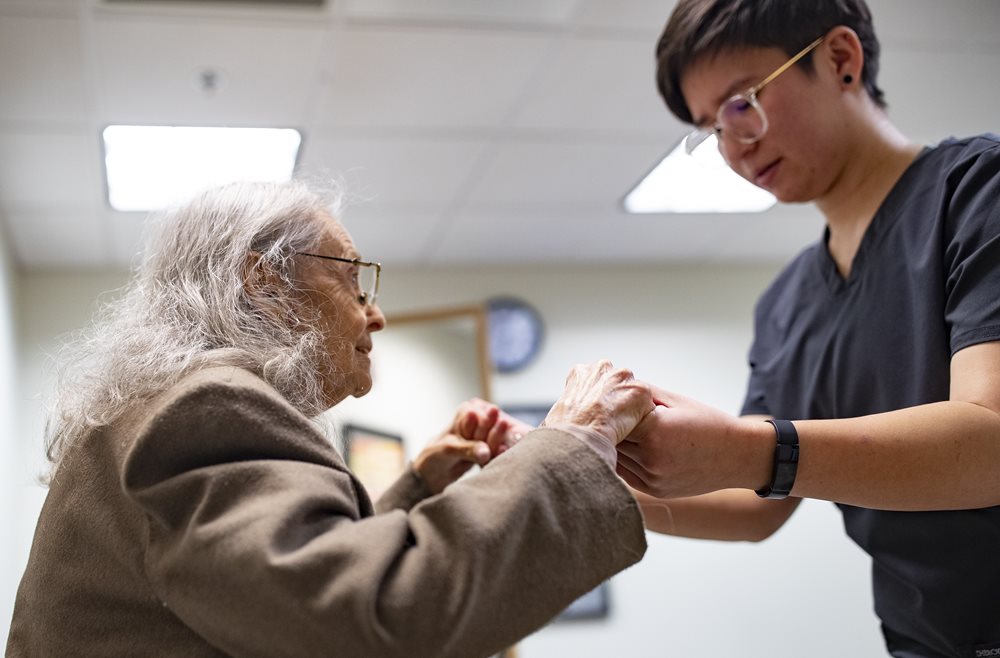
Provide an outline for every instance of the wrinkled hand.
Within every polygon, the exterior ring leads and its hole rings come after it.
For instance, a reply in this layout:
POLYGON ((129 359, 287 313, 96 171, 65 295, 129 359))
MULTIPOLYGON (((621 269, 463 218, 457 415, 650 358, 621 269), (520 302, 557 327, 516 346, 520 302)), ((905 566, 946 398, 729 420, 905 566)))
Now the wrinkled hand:
POLYGON ((550 411, 542 425, 550 427, 565 424, 581 426, 603 436, 614 445, 623 440, 655 406, 648 385, 635 380, 630 370, 614 368, 610 361, 603 360, 592 364, 575 366, 568 375, 563 394, 550 411))
POLYGON ((470 441, 446 431, 428 444, 419 454, 413 462, 413 468, 425 483, 432 494, 440 493, 449 485, 458 479, 474 465, 485 465, 490 459, 489 448, 485 442, 470 441))
POLYGON ((766 424, 737 418, 696 401, 652 386, 653 397, 658 406, 618 446, 618 473, 632 488, 659 498, 673 498, 698 495, 720 489, 738 487, 753 488, 744 481, 754 463, 752 440, 754 433, 763 432, 764 440, 773 433, 766 424))
POLYGON ((433 494, 439 493, 463 475, 474 465, 483 466, 496 456, 510 448, 525 433, 533 428, 501 411, 496 406, 476 398, 462 404, 456 414, 450 427, 425 447, 413 462, 413 468, 424 481, 433 494))
POLYGON ((473 398, 463 403, 456 414, 451 431, 469 440, 487 442, 492 457, 498 456, 517 443, 523 435, 535 428, 501 410, 495 405, 478 398, 473 398))

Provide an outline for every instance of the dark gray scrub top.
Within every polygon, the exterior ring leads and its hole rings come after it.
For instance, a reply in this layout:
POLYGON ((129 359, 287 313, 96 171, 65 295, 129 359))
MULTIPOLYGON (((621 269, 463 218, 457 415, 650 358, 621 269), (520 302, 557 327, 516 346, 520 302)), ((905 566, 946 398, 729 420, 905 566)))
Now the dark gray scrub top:
MULTIPOLYGON (((951 355, 974 344, 1000 340, 1000 137, 990 135, 948 141, 924 150, 889 193, 866 232, 846 280, 840 276, 826 246, 826 236, 792 261, 764 293, 755 307, 755 337, 749 356, 751 374, 743 414, 765 414, 787 419, 827 419, 856 417, 949 399, 951 355)), ((1000 645, 1000 507, 950 512, 890 512, 840 505, 848 535, 872 556, 875 605, 890 649, 898 656, 979 656, 1000 645)))

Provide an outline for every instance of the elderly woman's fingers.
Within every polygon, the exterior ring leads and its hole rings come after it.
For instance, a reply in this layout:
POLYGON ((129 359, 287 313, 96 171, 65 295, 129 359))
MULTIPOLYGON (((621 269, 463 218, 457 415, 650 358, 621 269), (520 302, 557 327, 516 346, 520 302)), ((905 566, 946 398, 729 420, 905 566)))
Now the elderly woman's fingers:
POLYGON ((500 417, 489 431, 485 439, 492 455, 498 455, 510 445, 512 445, 514 440, 512 434, 510 424, 507 418, 500 417))
POLYGON ((489 404, 489 408, 485 410, 485 414, 481 415, 477 424, 475 432, 470 436, 464 437, 472 440, 485 442, 490 431, 495 425, 500 415, 498 407, 489 404))
POLYGON ((459 435, 466 439, 484 441, 500 415, 499 409, 495 406, 478 399, 474 399, 462 404, 457 412, 452 426, 448 431, 459 435))
POLYGON ((478 426, 479 418, 475 411, 471 410, 466 410, 457 420, 453 431, 461 436, 473 436, 478 426))
POLYGON ((489 445, 485 441, 469 440, 453 434, 447 434, 436 446, 442 457, 455 461, 464 461, 479 464, 485 464, 490 458, 489 445))
POLYGON ((548 426, 563 424, 587 426, 601 434, 616 444, 629 434, 654 405, 649 386, 636 380, 630 370, 614 367, 610 361, 603 360, 590 365, 578 365, 570 372, 563 394, 546 418, 544 424, 548 426))
POLYGON ((413 462, 413 468, 424 481, 432 493, 439 493, 475 465, 485 465, 491 458, 490 447, 484 442, 468 440, 453 434, 445 434, 436 441, 428 445, 413 462))
POLYGON ((486 464, 491 459, 491 450, 487 443, 480 441, 459 440, 463 442, 458 450, 456 455, 465 461, 477 464, 481 466, 486 464))

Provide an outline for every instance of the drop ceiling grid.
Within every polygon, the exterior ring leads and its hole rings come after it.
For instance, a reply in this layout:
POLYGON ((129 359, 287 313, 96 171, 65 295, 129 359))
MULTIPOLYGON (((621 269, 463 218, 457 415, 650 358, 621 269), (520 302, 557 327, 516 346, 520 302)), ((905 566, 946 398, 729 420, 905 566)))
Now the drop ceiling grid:
POLYGON ((559 50, 546 65, 546 74, 526 100, 513 125, 518 130, 542 130, 554 133, 605 135, 615 138, 663 139, 665 134, 680 131, 680 124, 671 117, 657 94, 654 82, 655 69, 651 44, 641 39, 609 38, 575 34, 565 40, 559 50))
POLYGON ((630 0, 626 2, 610 2, 606 0, 586 0, 576 17, 575 24, 581 29, 599 30, 603 32, 615 31, 623 33, 631 33, 649 45, 650 53, 669 15, 676 4, 676 0, 630 0))
POLYGON ((487 140, 462 138, 453 139, 439 138, 430 139, 418 136, 397 137, 390 140, 374 138, 327 137, 317 130, 308 144, 299 171, 307 176, 332 174, 344 178, 350 195, 376 207, 386 204, 405 205, 442 210, 459 191, 466 173, 474 164, 488 144, 487 140))
POLYGON ((3 219, 17 263, 45 267, 106 266, 110 258, 109 229, 103 219, 103 191, 98 134, 92 110, 92 91, 88 84, 87 34, 83 23, 67 2, 64 11, 54 11, 55 3, 13 6, 8 2, 0 6, 0 87, 10 94, 0 117, 0 205, 4 207, 3 219))
MULTIPOLYGON (((636 140, 635 123, 626 117, 616 123, 611 112, 572 112, 581 103, 594 103, 619 94, 601 53, 595 58, 579 56, 582 42, 593 42, 593 38, 572 29, 564 29, 553 34, 547 45, 546 56, 537 63, 532 74, 523 81, 521 90, 495 128, 493 138, 483 158, 470 170, 464 187, 454 198, 454 202, 432 232, 428 234, 415 260, 432 263, 447 256, 443 251, 452 233, 464 233, 464 217, 471 210, 491 205, 506 206, 515 205, 523 210, 548 210, 558 205, 579 206, 578 195, 564 195, 557 201, 547 197, 541 199, 542 207, 536 209, 539 200, 524 188, 548 187, 548 183, 563 165, 568 167, 606 164, 605 152, 623 141, 629 143, 655 144, 658 136, 648 132, 636 140), (485 201, 480 197, 482 188, 495 188, 496 180, 507 180, 512 175, 517 182, 485 201), (536 149, 532 157, 522 157, 511 163, 507 157, 513 145, 529 144, 536 149), (557 162, 569 143, 581 147, 570 160, 557 162), (600 82, 593 83, 590 74, 596 63, 603 64, 600 82), (545 108, 562 108, 561 121, 556 117, 559 109, 546 115, 545 108), (538 98, 547 98, 540 113, 538 98), (581 122, 576 117, 588 115, 591 120, 581 122), (561 84, 567 80, 582 80, 582 83, 561 84), (497 168, 508 168, 497 176, 497 168)), ((614 213, 614 202, 627 188, 616 189, 609 196, 601 196, 601 201, 613 200, 601 208, 614 213)), ((478 255, 474 249, 458 249, 466 257, 488 260, 495 254, 488 249, 478 255)), ((663 149, 658 146, 646 151, 651 159, 663 149)), ((473 237, 469 245, 478 243, 473 237)), ((625 94, 626 101, 633 95, 625 94)))
POLYGON ((1000 63, 1000 45, 992 52, 965 53, 910 51, 895 53, 884 61, 880 75, 880 85, 884 90, 889 106, 888 111, 895 124, 910 138, 923 143, 934 143, 948 136, 963 136, 984 132, 1000 133, 1000 85, 996 84, 1000 63))
POLYGON ((38 124, 42 125, 65 124, 78 127, 87 109, 87 94, 84 81, 83 49, 79 22, 75 17, 53 16, 9 16, 0 14, 0 88, 3 100, 0 106, 0 129, 7 129, 12 125, 38 124))
MULTIPOLYGON (((365 251, 416 264, 490 261, 504 244, 526 260, 575 262, 592 258, 742 262, 759 258, 785 259, 812 238, 821 220, 803 207, 780 207, 756 216, 627 216, 617 207, 621 197, 687 130, 665 111, 652 83, 652 47, 673 2, 658 0, 519 0, 504 6, 432 0, 415 10, 411 0, 338 0, 324 10, 205 9, 161 3, 154 10, 112 8, 98 0, 0 0, 0 90, 11 99, 0 104, 0 207, 22 266, 49 267, 61 244, 81 247, 80 265, 128 263, 138 243, 143 215, 110 211, 103 197, 99 127, 109 121, 297 125, 307 137, 301 162, 309 167, 347 172, 370 199, 349 211, 365 251), (215 99, 201 97, 195 82, 199 66, 218 65, 227 76, 215 99), (59 228, 60 215, 74 224, 59 228)), ((883 78, 893 119, 913 138, 930 143, 948 135, 999 129, 994 109, 1000 105, 1000 86, 992 84, 1000 64, 1000 1, 870 0, 883 45, 883 78)))
POLYGON ((245 125, 288 126, 298 123, 304 113, 304 102, 315 82, 325 28, 312 26, 268 27, 233 24, 224 26, 203 25, 194 20, 143 23, 110 17, 97 20, 95 26, 98 49, 98 108, 100 121, 110 123, 141 123, 175 125, 245 125), (205 91, 200 84, 200 73, 207 69, 218 73, 219 87, 217 92, 205 91))
POLYGON ((510 26, 535 29, 544 29, 566 25, 579 11, 581 0, 506 0, 502 2, 465 0, 458 2, 451 0, 424 0, 418 3, 411 0, 335 0, 336 10, 352 20, 421 24, 437 24, 490 25, 496 27, 510 26))
POLYGON ((503 119, 546 53, 550 36, 481 30, 368 27, 348 25, 340 27, 330 60, 329 82, 320 101, 319 122, 343 128, 374 128, 449 131, 494 129, 503 119))

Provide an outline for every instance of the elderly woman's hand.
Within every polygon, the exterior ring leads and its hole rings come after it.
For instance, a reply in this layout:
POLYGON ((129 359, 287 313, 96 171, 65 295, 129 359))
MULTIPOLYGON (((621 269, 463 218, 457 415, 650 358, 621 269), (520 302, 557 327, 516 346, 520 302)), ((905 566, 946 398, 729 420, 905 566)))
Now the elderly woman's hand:
POLYGON ((534 428, 501 411, 494 405, 476 398, 463 403, 456 414, 450 427, 437 438, 426 446, 413 462, 413 468, 424 481, 433 494, 439 493, 463 475, 474 465, 484 465, 516 443, 524 433, 534 428))
POLYGON ((576 426, 596 433, 613 446, 619 444, 655 407, 650 387, 645 383, 635 380, 631 371, 614 367, 610 361, 603 360, 592 364, 575 366, 569 374, 563 394, 550 411, 542 425, 547 427, 576 426))
POLYGON ((413 468, 425 483, 432 494, 438 494, 469 470, 474 464, 485 465, 490 459, 490 450, 485 442, 467 440, 449 432, 445 432, 426 446, 413 462, 413 468))
POLYGON ((469 440, 486 442, 490 449, 491 456, 497 456, 513 446, 524 434, 536 428, 502 411, 495 405, 478 398, 473 398, 462 404, 456 414, 451 431, 469 440))

